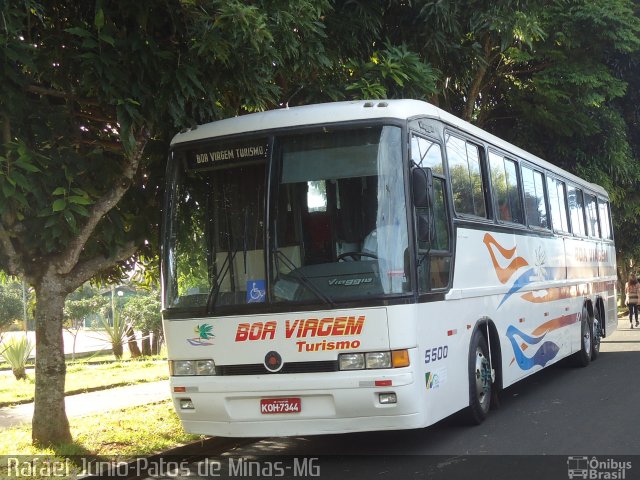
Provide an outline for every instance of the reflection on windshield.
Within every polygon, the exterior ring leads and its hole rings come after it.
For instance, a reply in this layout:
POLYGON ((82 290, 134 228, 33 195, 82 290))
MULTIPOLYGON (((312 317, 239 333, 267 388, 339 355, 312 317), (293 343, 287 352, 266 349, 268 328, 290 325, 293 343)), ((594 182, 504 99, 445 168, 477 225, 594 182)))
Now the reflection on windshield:
POLYGON ((220 305, 234 305, 264 301, 266 286, 264 267, 264 214, 266 162, 254 164, 234 165, 229 168, 188 172, 183 175, 174 196, 173 230, 169 247, 171 284, 167 288, 167 307, 208 307, 209 312, 220 305))

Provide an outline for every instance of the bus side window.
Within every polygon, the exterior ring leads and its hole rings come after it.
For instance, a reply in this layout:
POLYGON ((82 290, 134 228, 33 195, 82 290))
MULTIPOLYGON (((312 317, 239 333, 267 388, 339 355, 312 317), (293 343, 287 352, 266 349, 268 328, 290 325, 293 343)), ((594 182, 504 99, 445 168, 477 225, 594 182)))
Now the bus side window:
POLYGON ((446 149, 455 211, 459 214, 473 215, 479 217, 486 218, 487 214, 484 196, 484 189, 482 177, 479 147, 460 138, 446 134, 446 149))
POLYGON ((412 161, 422 168, 431 168, 433 173, 437 175, 442 175, 444 174, 441 148, 439 144, 420 136, 413 134, 411 140, 411 157, 412 161))
POLYGON ((613 239, 610 219, 608 202, 598 199, 598 204, 600 225, 602 234, 602 238, 610 240, 613 239))
POLYGON ((585 202, 587 222, 587 232, 590 237, 599 238, 601 237, 600 229, 598 223, 598 217, 596 197, 592 195, 585 194, 585 202))
POLYGON ((495 153, 490 151, 489 158, 491 177, 491 181, 494 195, 497 201, 497 215, 499 220, 509 222, 518 223, 523 224, 523 209, 520 195, 519 180, 517 173, 517 165, 515 162, 495 153))
POLYGON ((567 206, 566 205, 566 188, 564 182, 563 182, 552 177, 547 177, 548 193, 551 206, 551 214, 552 224, 555 231, 563 233, 569 233, 567 206))
POLYGON ((525 209, 527 221, 530 226, 548 229, 550 227, 548 209, 544 192, 544 182, 543 173, 524 166, 522 168, 522 179, 525 202, 525 209))
POLYGON ((571 226, 572 234, 583 237, 586 236, 586 232, 584 214, 584 203, 582 190, 576 188, 570 185, 567 189, 567 195, 569 207, 571 226))

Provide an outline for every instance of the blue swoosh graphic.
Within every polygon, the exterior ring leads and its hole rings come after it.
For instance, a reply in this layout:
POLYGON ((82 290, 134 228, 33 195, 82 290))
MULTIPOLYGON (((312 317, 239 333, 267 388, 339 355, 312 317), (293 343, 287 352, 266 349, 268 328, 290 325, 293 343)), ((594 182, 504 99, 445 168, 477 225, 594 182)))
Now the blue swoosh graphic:
POLYGON ((538 349, 532 357, 526 357, 515 338, 516 334, 530 345, 535 345, 543 340, 547 332, 539 337, 532 337, 522 332, 512 325, 510 325, 507 330, 506 334, 510 341, 517 361, 521 369, 528 370, 537 365, 543 367, 556 356, 559 350, 558 345, 550 341, 545 341, 538 349))
POLYGON ((519 277, 515 281, 508 292, 504 296, 499 305, 498 308, 512 295, 524 287, 531 283, 530 277, 535 273, 533 268, 526 271, 519 277))
MULTIPOLYGON (((499 304, 498 308, 512 295, 520 290, 524 287, 534 282, 529 279, 536 274, 535 268, 531 268, 526 271, 519 277, 515 281, 509 290, 505 295, 499 304)), ((560 269, 555 269, 545 268, 544 280, 551 280, 555 278, 555 271, 560 269), (553 274, 551 273, 552 269, 554 272, 553 274)))

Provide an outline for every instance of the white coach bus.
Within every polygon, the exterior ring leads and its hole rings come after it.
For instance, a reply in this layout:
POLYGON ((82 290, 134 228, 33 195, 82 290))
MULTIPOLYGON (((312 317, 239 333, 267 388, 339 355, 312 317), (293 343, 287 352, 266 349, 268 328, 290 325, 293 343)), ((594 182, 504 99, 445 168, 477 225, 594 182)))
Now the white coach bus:
POLYGON ((486 418, 496 392, 570 355, 582 367, 598 356, 600 339, 616 329, 616 267, 608 192, 427 103, 411 100, 333 102, 257 113, 207 124, 176 135, 171 145, 165 203, 162 253, 163 317, 169 359, 173 402, 186 432, 235 437, 306 435, 425 427, 463 409, 475 424, 486 418))

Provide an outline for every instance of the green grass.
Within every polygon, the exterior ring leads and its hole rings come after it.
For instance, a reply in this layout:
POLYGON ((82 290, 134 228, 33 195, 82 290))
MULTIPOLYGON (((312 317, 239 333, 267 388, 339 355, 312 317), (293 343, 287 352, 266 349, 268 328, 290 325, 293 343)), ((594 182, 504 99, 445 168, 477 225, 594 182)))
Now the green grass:
MULTIPOLYGON (((68 366, 65 384, 65 393, 69 395, 117 386, 121 386, 160 380, 168 379, 168 369, 166 360, 143 359, 120 362, 113 362, 94 365, 89 365, 85 363, 78 363, 68 366)), ((28 379, 24 381, 17 381, 10 372, 0 374, 0 407, 14 404, 32 402, 34 395, 35 382, 33 372, 28 374, 28 379)))
MULTIPOLYGON (((10 456, 15 455, 46 455, 64 463, 64 458, 76 455, 89 456, 97 456, 103 460, 116 459, 123 462, 129 458, 157 453, 197 440, 199 436, 184 433, 170 400, 159 403, 82 417, 70 418, 71 432, 74 440, 72 444, 63 445, 53 448, 38 448, 31 445, 31 426, 14 427, 3 431, 0 437, 0 455, 10 456)), ((7 473, 7 457, 0 458, 0 479, 7 473)), ((81 470, 71 463, 71 478, 81 470)), ((49 478, 35 475, 28 478, 49 478)))

